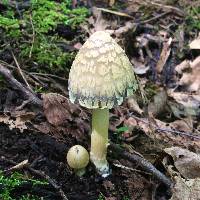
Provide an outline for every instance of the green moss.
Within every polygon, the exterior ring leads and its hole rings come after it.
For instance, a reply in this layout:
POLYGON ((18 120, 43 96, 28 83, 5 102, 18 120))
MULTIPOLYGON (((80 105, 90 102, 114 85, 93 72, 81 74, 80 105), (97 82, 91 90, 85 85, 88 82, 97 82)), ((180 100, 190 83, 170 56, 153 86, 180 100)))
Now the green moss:
MULTIPOLYGON (((45 181, 41 181, 33 179, 29 179, 25 178, 22 174, 15 172, 9 177, 4 176, 2 172, 0 170, 0 199, 5 200, 14 200, 16 199, 11 196, 12 192, 12 190, 19 186, 28 182, 30 182, 34 185, 42 185, 49 184, 45 181)), ((21 196, 20 200, 35 200, 39 199, 39 197, 28 194, 21 196)))
POLYGON ((88 15, 88 10, 84 7, 74 9, 70 9, 71 2, 70 0, 66 0, 61 3, 49 0, 31 0, 29 8, 24 9, 20 11, 20 17, 18 12, 14 8, 10 8, 3 12, 0 11, 0 32, 2 37, 0 39, 0 43, 6 43, 5 48, 6 48, 10 45, 14 51, 14 52, 17 57, 17 59, 27 66, 34 66, 35 71, 43 72, 47 71, 53 74, 66 72, 70 66, 73 59, 74 59, 75 53, 64 51, 56 44, 61 43, 65 45, 69 45, 71 41, 68 41, 64 38, 58 35, 56 30, 59 25, 63 27, 67 25, 71 27, 71 31, 75 32, 80 23, 83 23, 88 15))

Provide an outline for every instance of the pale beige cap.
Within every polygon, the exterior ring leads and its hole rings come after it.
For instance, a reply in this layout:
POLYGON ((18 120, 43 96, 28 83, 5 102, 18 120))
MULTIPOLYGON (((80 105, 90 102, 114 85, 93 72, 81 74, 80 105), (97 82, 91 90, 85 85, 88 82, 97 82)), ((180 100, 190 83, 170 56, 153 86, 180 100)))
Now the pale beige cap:
POLYGON ((67 155, 67 160, 68 164, 71 168, 78 169, 84 168, 88 165, 89 161, 89 156, 88 152, 83 146, 79 145, 74 145, 76 146, 71 147, 68 152, 67 155))
POLYGON ((79 51, 72 65, 69 75, 69 96, 72 103, 78 103, 82 106, 92 109, 99 108, 111 108, 122 103, 125 97, 132 95, 137 88, 137 84, 134 73, 132 65, 129 60, 124 51, 108 33, 104 31, 98 31, 93 34, 90 37, 84 44, 79 51))

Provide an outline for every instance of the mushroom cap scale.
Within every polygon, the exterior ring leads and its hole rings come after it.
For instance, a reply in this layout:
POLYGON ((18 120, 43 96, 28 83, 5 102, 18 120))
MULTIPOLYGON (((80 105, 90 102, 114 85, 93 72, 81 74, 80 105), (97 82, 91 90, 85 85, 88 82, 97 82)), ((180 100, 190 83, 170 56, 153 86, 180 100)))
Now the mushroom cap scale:
POLYGON ((108 33, 104 31, 98 31, 93 34, 90 37, 84 44, 79 51, 72 65, 69 76, 69 95, 71 102, 76 103, 77 101, 80 105, 91 109, 102 108, 102 109, 107 108, 109 109, 122 103, 125 97, 131 96, 137 88, 137 84, 134 73, 133 68, 129 60, 124 51, 108 33))

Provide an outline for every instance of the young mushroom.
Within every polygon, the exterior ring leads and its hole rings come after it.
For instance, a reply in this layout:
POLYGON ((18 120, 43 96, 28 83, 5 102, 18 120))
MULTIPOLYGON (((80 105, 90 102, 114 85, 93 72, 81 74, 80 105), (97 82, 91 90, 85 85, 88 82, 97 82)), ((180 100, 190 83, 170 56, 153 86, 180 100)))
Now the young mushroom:
POLYGON ((67 155, 67 162, 69 166, 73 169, 78 176, 82 176, 85 172, 85 167, 88 165, 89 161, 89 156, 88 152, 83 146, 79 145, 74 145, 76 146, 71 147, 68 152, 67 155))
POLYGON ((90 158, 96 167, 99 173, 105 178, 110 172, 108 163, 106 158, 107 152, 108 140, 109 110, 115 106, 121 105, 125 97, 132 95, 137 88, 137 84, 132 66, 124 51, 106 31, 98 31, 93 34, 90 37, 84 44, 79 51, 72 65, 69 75, 69 96, 72 103, 78 103, 82 106, 87 108, 92 109, 92 124, 91 145, 90 158))

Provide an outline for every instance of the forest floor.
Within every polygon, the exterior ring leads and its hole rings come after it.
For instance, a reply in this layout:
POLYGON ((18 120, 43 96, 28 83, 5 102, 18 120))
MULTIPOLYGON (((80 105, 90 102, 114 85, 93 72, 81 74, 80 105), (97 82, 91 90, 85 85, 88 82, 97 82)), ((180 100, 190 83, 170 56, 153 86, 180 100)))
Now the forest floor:
POLYGON ((124 0, 114 1, 67 1, 65 2, 44 0, 39 3, 32 1, 4 1, 0 2, 0 76, 0 200, 34 200, 38 199, 51 200, 57 199, 64 200, 167 200, 198 200, 200 196, 200 62, 200 2, 190 0, 172 1, 124 0), (68 99, 68 76, 70 67, 76 54, 88 37, 94 32, 100 30, 109 30, 111 35, 125 51, 132 64, 139 83, 139 88, 136 94, 125 101, 122 105, 110 110, 109 138, 112 143, 108 149, 108 160, 113 173, 106 178, 101 177, 90 162, 87 166, 85 176, 77 177, 67 164, 66 157, 69 148, 76 144, 82 145, 90 151, 91 111, 71 103, 68 99))

